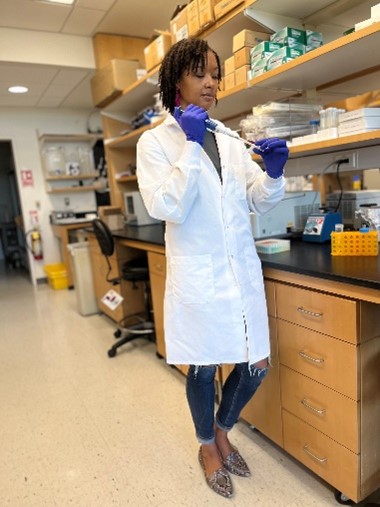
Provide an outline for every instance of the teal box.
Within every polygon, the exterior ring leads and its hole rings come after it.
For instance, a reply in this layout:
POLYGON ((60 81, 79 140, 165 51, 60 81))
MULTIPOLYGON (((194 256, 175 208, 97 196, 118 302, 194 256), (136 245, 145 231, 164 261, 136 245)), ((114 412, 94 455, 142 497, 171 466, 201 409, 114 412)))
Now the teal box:
POLYGON ((268 58, 262 58, 258 60, 251 66, 251 76, 254 77, 259 76, 266 72, 267 68, 267 64, 268 58))
POLYGON ((306 30, 306 52, 308 52, 323 45, 323 35, 321 32, 317 32, 309 30, 306 30))
POLYGON ((268 58, 267 65, 267 69, 268 71, 277 67, 300 56, 305 53, 304 46, 302 46, 303 50, 298 49, 294 48, 286 47, 281 48, 276 51, 268 58))
POLYGON ((274 34, 271 35, 270 40, 272 42, 278 42, 286 46, 292 47, 296 44, 306 45, 306 34, 305 30, 294 28, 289 27, 285 27, 274 34))
POLYGON ((255 55, 259 53, 271 53, 275 51, 283 46, 283 44, 275 42, 276 43, 269 41, 264 41, 254 46, 251 50, 251 60, 254 55, 255 55))

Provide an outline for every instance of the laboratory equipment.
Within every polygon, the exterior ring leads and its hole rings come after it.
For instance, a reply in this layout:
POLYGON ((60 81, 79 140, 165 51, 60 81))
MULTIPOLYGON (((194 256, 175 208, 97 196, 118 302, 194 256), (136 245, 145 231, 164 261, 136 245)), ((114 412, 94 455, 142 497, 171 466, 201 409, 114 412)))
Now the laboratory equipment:
POLYGON ((309 242, 314 242, 321 243, 325 242, 330 241, 330 237, 331 233, 335 230, 335 225, 341 223, 342 221, 340 213, 333 212, 325 210, 320 210, 322 211, 310 214, 307 220, 303 234, 303 240, 309 242))
POLYGON ((326 207, 341 213, 344 225, 352 225, 355 217, 355 211, 364 205, 380 205, 380 190, 350 190, 342 192, 342 196, 340 191, 335 191, 326 195, 326 207))
POLYGON ((320 193, 313 191, 301 191, 299 192, 286 192, 282 200, 271 210, 262 215, 258 215, 253 213, 250 216, 251 220, 252 234, 255 239, 261 239, 276 236, 284 236, 291 232, 302 232, 305 226, 307 218, 312 212, 320 210, 320 193))
POLYGON ((159 223, 160 221, 151 217, 148 213, 143 202, 142 197, 139 191, 133 191, 129 192, 124 192, 124 203, 126 219, 126 223, 130 225, 138 225, 136 226, 150 225, 155 223, 159 223))

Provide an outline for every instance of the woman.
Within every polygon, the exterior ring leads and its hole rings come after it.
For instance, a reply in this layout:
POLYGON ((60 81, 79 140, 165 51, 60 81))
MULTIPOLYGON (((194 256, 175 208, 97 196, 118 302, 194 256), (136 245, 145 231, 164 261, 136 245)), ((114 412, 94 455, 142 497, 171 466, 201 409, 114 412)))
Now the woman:
POLYGON ((221 74, 219 57, 204 40, 192 38, 177 42, 166 54, 159 73, 160 94, 164 107, 171 113, 162 124, 144 133, 137 145, 137 177, 143 199, 150 216, 166 222, 165 242, 166 246, 167 274, 164 308, 166 352, 168 364, 189 364, 186 388, 188 401, 200 447, 198 457, 208 485, 216 492, 226 497, 232 496, 233 490, 229 472, 242 476, 251 475, 248 466, 238 451, 229 441, 228 434, 237 420, 242 409, 251 398, 267 373, 269 352, 269 332, 262 271, 252 235, 249 210, 259 214, 266 212, 281 200, 284 190, 283 168, 288 156, 285 141, 277 139, 260 140, 256 152, 261 154, 266 168, 266 173, 253 161, 242 142, 224 135, 207 131, 205 121, 212 106, 216 103, 221 74), (214 378, 218 364, 236 364, 222 389, 222 398, 215 417, 214 412, 215 389, 214 378))

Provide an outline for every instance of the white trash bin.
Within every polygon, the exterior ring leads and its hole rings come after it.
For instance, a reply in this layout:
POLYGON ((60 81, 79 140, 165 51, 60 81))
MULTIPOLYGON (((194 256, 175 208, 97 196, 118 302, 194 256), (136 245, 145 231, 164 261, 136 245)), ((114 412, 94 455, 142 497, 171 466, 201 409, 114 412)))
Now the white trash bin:
POLYGON ((74 279, 74 285, 77 298, 78 310, 80 314, 84 316, 98 313, 98 310, 93 281, 91 265, 91 260, 88 242, 78 242, 69 244, 67 246, 71 255, 70 256, 71 266, 74 279))

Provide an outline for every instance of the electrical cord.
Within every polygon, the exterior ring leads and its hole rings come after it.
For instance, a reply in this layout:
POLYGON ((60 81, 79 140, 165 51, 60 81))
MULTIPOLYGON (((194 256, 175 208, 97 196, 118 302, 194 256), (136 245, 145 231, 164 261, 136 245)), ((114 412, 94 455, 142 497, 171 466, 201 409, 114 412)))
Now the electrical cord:
MULTIPOLYGON (((339 186, 340 192, 338 199, 338 201, 334 211, 336 213, 338 210, 340 206, 343 195, 343 189, 341 181, 339 171, 340 167, 343 163, 347 163, 350 161, 347 159, 342 159, 338 161, 336 169, 336 178, 339 186)), ((342 216, 343 218, 343 214, 342 212, 342 216)))
MULTIPOLYGON (((328 164, 322 171, 318 176, 318 187, 320 191, 320 186, 321 179, 323 176, 328 170, 328 169, 336 164, 337 166, 337 170, 339 173, 339 168, 341 164, 345 163, 349 163, 349 159, 345 157, 345 159, 336 160, 328 164)), ((314 197, 313 201, 311 205, 312 209, 315 203, 317 196, 317 192, 314 197)), ((340 184, 341 194, 340 199, 341 199, 343 193, 341 183, 339 177, 338 183, 340 184)), ((339 202, 338 206, 340 203, 340 201, 339 202)))

